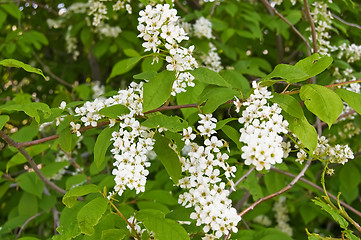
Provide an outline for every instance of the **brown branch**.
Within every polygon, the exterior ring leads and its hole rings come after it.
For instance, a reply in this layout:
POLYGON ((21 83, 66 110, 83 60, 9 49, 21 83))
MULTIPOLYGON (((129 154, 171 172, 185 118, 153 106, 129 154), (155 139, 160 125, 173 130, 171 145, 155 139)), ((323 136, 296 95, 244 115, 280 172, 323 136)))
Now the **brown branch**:
MULTIPOLYGON (((361 79, 359 79, 357 80, 349 81, 340 83, 332 84, 324 86, 324 87, 329 88, 337 87, 338 86, 347 85, 349 84, 361 82, 361 79)), ((300 92, 300 90, 294 90, 296 91, 292 91, 283 93, 283 94, 290 95, 296 94, 300 92)))
MULTIPOLYGON (((299 180, 313 187, 322 192, 323 192, 323 188, 310 181, 302 177, 299 180)), ((272 166, 271 171, 273 171, 289 177, 295 178, 297 176, 293 174, 273 167, 272 166)), ((351 206, 340 200, 340 204, 354 213, 360 217, 361 217, 361 212, 358 211, 351 206)), ((330 193, 328 193, 328 196, 337 201, 337 197, 334 195, 330 193)))
POLYGON ((252 210, 258 205, 263 202, 267 200, 277 196, 287 191, 293 187, 300 179, 304 174, 310 165, 311 163, 311 161, 307 161, 307 162, 304 167, 301 171, 287 186, 280 190, 274 193, 260 199, 259 199, 255 202, 240 213, 238 214, 241 216, 245 215, 248 212, 252 210))
MULTIPOLYGON (((277 51, 278 55, 278 63, 282 63, 284 57, 283 40, 281 35, 275 32, 276 44, 277 51)), ((271 16, 275 16, 273 15, 275 14, 271 6, 267 4, 265 0, 262 0, 262 2, 265 6, 267 9, 267 10, 271 16)))
POLYGON ((332 14, 332 18, 333 17, 344 24, 349 26, 357 28, 361 30, 361 26, 354 23, 350 23, 346 21, 334 14, 332 14))
POLYGON ((318 49, 317 44, 317 38, 316 34, 315 25, 311 15, 310 9, 308 4, 308 0, 304 0, 304 5, 306 13, 306 15, 310 23, 312 39, 313 47, 313 53, 317 53, 318 49))
POLYGON ((235 187, 246 178, 250 175, 255 168, 256 167, 253 167, 249 169, 249 171, 242 176, 241 176, 230 190, 229 192, 229 196, 234 190, 235 192, 235 187))
POLYGON ((25 227, 29 222, 42 214, 44 213, 42 212, 40 212, 36 214, 27 219, 21 227, 15 239, 18 239, 21 235, 21 234, 25 227))
POLYGON ((18 145, 18 143, 13 140, 7 135, 6 135, 4 131, 0 130, 0 136, 4 141, 8 143, 8 145, 14 147, 18 149, 20 153, 24 156, 30 165, 43 182, 58 192, 62 194, 65 194, 66 192, 65 190, 59 187, 55 184, 46 178, 41 172, 32 158, 28 153, 23 147, 18 145))
POLYGON ((262 2, 278 16, 288 25, 292 28, 295 33, 303 40, 306 45, 308 52, 309 56, 309 50, 312 48, 307 40, 298 30, 290 21, 281 14, 273 7, 271 5, 267 0, 262 0, 262 2))

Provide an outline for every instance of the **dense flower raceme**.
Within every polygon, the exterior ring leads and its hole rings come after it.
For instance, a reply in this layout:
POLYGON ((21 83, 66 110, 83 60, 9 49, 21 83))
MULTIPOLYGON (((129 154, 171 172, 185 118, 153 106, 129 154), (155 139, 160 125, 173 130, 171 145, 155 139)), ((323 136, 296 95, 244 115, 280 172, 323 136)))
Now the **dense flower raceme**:
MULTIPOLYGON (((244 110, 243 109, 239 122, 245 126, 240 129, 241 136, 240 141, 246 144, 242 148, 243 153, 242 157, 245 161, 245 165, 254 165, 258 171, 265 169, 267 170, 271 168, 271 166, 277 163, 281 163, 283 158, 287 156, 290 150, 288 145, 282 142, 283 138, 278 134, 287 133, 288 122, 284 120, 281 114, 281 108, 276 104, 269 106, 266 100, 272 98, 271 92, 268 91, 266 87, 261 87, 258 83, 254 82, 252 84, 254 91, 243 105, 248 107, 244 110)), ((237 98, 235 102, 237 112, 239 112, 242 104, 237 98)))
MULTIPOLYGON (((349 146, 347 145, 340 145, 338 144, 333 147, 328 143, 328 141, 325 136, 320 136, 318 140, 317 146, 313 153, 314 154, 314 158, 316 158, 329 161, 330 163, 334 163, 343 164, 347 163, 349 159, 353 159, 354 157, 353 153, 349 146)), ((306 152, 301 148, 305 147, 300 142, 294 147, 300 148, 299 152, 297 153, 297 157, 296 161, 300 162, 302 164, 304 160, 306 160, 308 156, 306 152)))
POLYGON ((149 5, 139 13, 140 17, 138 19, 139 23, 137 28, 141 32, 137 37, 142 37, 145 42, 141 45, 145 47, 145 51, 153 51, 153 52, 161 55, 165 54, 165 59, 168 63, 166 67, 168 71, 176 71, 176 80, 173 84, 172 89, 172 95, 176 95, 177 93, 184 92, 187 86, 194 86, 193 82, 194 78, 191 74, 184 71, 196 69, 198 65, 195 59, 192 55, 194 49, 194 45, 188 48, 180 47, 179 43, 184 40, 188 40, 188 36, 184 30, 178 23, 177 9, 170 9, 169 3, 163 5, 159 4, 154 7, 149 5))
POLYGON ((198 128, 201 136, 207 137, 204 142, 204 146, 200 146, 190 141, 195 138, 191 128, 185 129, 183 132, 185 142, 191 149, 187 156, 181 158, 182 170, 186 176, 179 180, 179 187, 189 190, 180 195, 178 202, 186 207, 194 207, 195 212, 192 213, 190 217, 196 220, 196 226, 204 225, 203 229, 206 235, 203 239, 219 239, 222 235, 230 233, 229 231, 237 232, 237 225, 241 218, 237 213, 236 209, 232 207, 232 202, 228 197, 230 191, 226 189, 226 185, 221 178, 222 172, 232 186, 233 182, 230 178, 234 177, 235 167, 230 167, 226 161, 229 157, 227 153, 221 153, 220 148, 224 146, 224 142, 211 134, 215 134, 216 120, 211 114, 204 115, 200 114, 201 119, 198 128))
MULTIPOLYGON (((120 129, 112 133, 113 148, 111 151, 114 155, 115 161, 113 165, 115 168, 112 173, 115 177, 116 186, 115 187, 115 192, 121 195, 126 188, 135 189, 137 193, 145 191, 146 176, 149 174, 146 168, 150 166, 147 155, 153 148, 154 141, 152 138, 154 133, 149 129, 140 125, 140 122, 135 119, 135 115, 142 115, 142 109, 143 83, 137 84, 133 82, 128 89, 119 91, 118 94, 109 98, 98 98, 91 102, 87 102, 81 107, 75 109, 76 114, 81 116, 81 121, 86 125, 97 126, 97 121, 105 117, 98 112, 103 108, 117 104, 121 104, 128 107, 131 113, 124 115, 118 117, 120 129)), ((77 131, 81 125, 72 123, 73 131, 77 131)), ((110 119, 110 126, 115 125, 115 119, 110 119)))

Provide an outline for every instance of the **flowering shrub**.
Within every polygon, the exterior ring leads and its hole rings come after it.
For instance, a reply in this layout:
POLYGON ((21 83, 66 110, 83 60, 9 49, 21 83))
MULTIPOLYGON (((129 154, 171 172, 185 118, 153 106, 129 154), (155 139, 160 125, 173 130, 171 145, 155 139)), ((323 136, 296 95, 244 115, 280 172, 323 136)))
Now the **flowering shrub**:
POLYGON ((361 239, 361 218, 359 186, 361 182, 360 146, 361 82, 360 66, 361 52, 359 26, 361 4, 350 0, 292 1, 238 1, 116 0, 91 0, 59 3, 32 1, 0 1, 0 83, 0 239, 85 239, 180 239, 361 239))

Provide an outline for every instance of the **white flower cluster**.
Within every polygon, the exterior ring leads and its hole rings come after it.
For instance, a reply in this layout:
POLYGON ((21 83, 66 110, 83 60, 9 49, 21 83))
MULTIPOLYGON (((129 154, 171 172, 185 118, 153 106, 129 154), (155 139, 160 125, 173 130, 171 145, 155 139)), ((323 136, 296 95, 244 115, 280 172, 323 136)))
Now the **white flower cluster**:
POLYGON ((93 15, 93 23, 91 23, 95 26, 99 25, 102 20, 107 19, 108 19, 107 15, 108 11, 106 6, 104 3, 104 1, 93 0, 89 0, 89 4, 90 12, 87 14, 92 15, 93 15))
POLYGON ((198 67, 197 61, 193 58, 192 53, 194 49, 194 45, 188 48, 181 47, 179 43, 184 40, 188 40, 188 37, 183 28, 179 26, 178 22, 177 9, 170 9, 169 3, 163 5, 159 4, 154 7, 147 5, 145 9, 139 12, 140 17, 138 19, 139 23, 137 28, 141 32, 137 37, 142 37, 145 42, 141 45, 145 47, 145 51, 152 51, 155 53, 165 53, 166 55, 165 59, 168 63, 167 70, 176 72, 176 80, 173 84, 172 89, 172 95, 176 95, 177 93, 184 92, 187 86, 194 86, 193 82, 194 78, 191 74, 185 71, 194 69, 198 67))
MULTIPOLYGON (((111 1, 109 0, 90 0, 88 1, 89 7, 89 11, 88 15, 93 15, 93 20, 92 24, 97 27, 103 20, 108 19, 108 11, 107 7, 104 2, 111 1)), ((113 11, 118 11, 122 9, 126 9, 126 10, 130 15, 132 12, 132 8, 130 4, 130 0, 118 0, 112 5, 113 11)))
POLYGON ((79 50, 77 50, 77 45, 78 41, 77 38, 73 37, 70 32, 71 32, 72 26, 69 26, 68 28, 65 36, 66 46, 67 53, 72 54, 74 60, 76 60, 80 54, 79 50))
MULTIPOLYGON (((274 8, 275 5, 281 5, 283 2, 283 0, 273 0, 271 3, 271 4, 274 8)), ((290 0, 293 6, 294 5, 295 5, 297 1, 298 0, 290 0)))
POLYGON ((214 38, 212 34, 212 23, 207 19, 203 17, 199 18, 199 20, 198 18, 193 26, 193 33, 196 37, 200 38, 204 37, 208 39, 214 38))
POLYGON ((217 52, 217 48, 211 43, 209 43, 210 49, 208 53, 209 54, 203 54, 201 57, 202 60, 205 67, 214 71, 217 72, 221 71, 223 68, 223 66, 221 64, 221 59, 218 54, 217 52))
MULTIPOLYGON (((139 236, 142 236, 144 232, 146 232, 148 233, 150 238, 148 239, 155 239, 154 233, 152 232, 147 231, 147 229, 143 226, 142 222, 135 220, 137 219, 133 216, 128 219, 128 221, 131 225, 132 224, 133 227, 139 236)), ((128 228, 129 232, 134 234, 134 232, 132 228, 128 225, 127 226, 127 230, 128 228)))
POLYGON ((101 36, 109 37, 114 38, 118 37, 118 36, 122 31, 120 27, 118 26, 110 26, 110 25, 103 22, 102 22, 98 24, 94 30, 97 33, 101 36))
MULTIPOLYGON (((353 153, 349 146, 347 145, 340 145, 338 144, 333 147, 328 143, 329 141, 324 136, 320 136, 318 140, 317 146, 313 153, 314 154, 314 158, 316 158, 329 161, 331 163, 345 164, 349 159, 353 159, 354 157, 353 153)), ((301 163, 302 164, 304 160, 306 160, 308 156, 306 152, 302 149, 303 145, 300 143, 294 147, 299 148, 301 148, 297 154, 297 158, 296 161, 301 163)))
MULTIPOLYGON (((242 112, 242 116, 239 118, 239 122, 245 126, 240 129, 241 136, 240 141, 246 144, 242 148, 242 157, 245 161, 245 165, 254 165, 258 171, 264 169, 269 170, 273 164, 281 163, 283 158, 288 155, 288 151, 284 149, 286 144, 282 142, 283 138, 278 134, 283 133, 287 133, 288 122, 284 120, 281 114, 281 108, 276 104, 269 106, 266 100, 272 98, 271 92, 268 91, 266 87, 261 87, 258 83, 254 82, 252 84, 254 91, 243 105, 248 107, 242 112)), ((239 112, 240 103, 238 99, 234 102, 237 108, 236 111, 239 112)))
MULTIPOLYGON (((356 78, 353 73, 355 71, 351 68, 349 68, 341 72, 340 71, 338 67, 337 66, 332 74, 336 79, 335 83, 341 83, 349 81, 353 81, 357 79, 356 78)), ((359 93, 361 92, 361 87, 359 83, 351 83, 353 84, 339 86, 339 88, 343 88, 347 90, 352 92, 359 93)), ((343 110, 341 114, 347 113, 353 110, 345 101, 343 110)), ((342 119, 342 120, 349 119, 354 119, 354 118, 357 114, 356 112, 355 114, 351 114, 342 119)))
MULTIPOLYGON (((126 188, 135 189, 137 193, 145 190, 146 177, 149 173, 146 167, 150 166, 147 156, 148 152, 152 150, 154 142, 153 138, 153 132, 147 128, 140 125, 140 122, 135 119, 135 115, 142 115, 143 91, 143 81, 139 84, 133 82, 128 89, 119 91, 118 94, 106 99, 104 98, 98 98, 91 102, 87 101, 83 106, 75 109, 77 116, 81 116, 81 120, 85 126, 97 126, 97 122, 104 117, 99 111, 103 108, 118 104, 122 104, 130 110, 129 114, 124 115, 117 117, 120 122, 120 130, 112 133, 113 148, 111 151, 114 155, 115 160, 114 164, 115 168, 112 173, 115 177, 116 186, 115 187, 115 192, 121 195, 126 188)), ((77 131, 80 127, 80 124, 73 124, 73 131, 77 131)), ((110 127, 115 124, 116 119, 110 119, 110 127)))
POLYGON ((92 89, 94 93, 93 92, 92 98, 95 99, 99 97, 105 93, 105 86, 100 84, 102 83, 99 81, 95 81, 92 85, 92 89))
MULTIPOLYGON (((329 32, 332 28, 331 23, 332 25, 332 18, 333 20, 332 13, 328 10, 328 6, 327 3, 320 1, 316 1, 311 5, 314 7, 312 12, 311 13, 312 18, 314 22, 315 26, 317 42, 318 48, 319 46, 318 52, 323 55, 330 55, 329 51, 333 51, 338 48, 336 46, 336 48, 330 45, 330 41, 328 40, 332 37, 329 33, 329 32)), ((312 37, 310 37, 310 40, 312 40, 312 37)))
MULTIPOLYGON (((191 218, 197 220, 196 225, 199 226, 204 224, 203 230, 207 235, 202 239, 219 239, 223 234, 227 235, 229 231, 238 232, 237 225, 241 218, 237 213, 236 209, 232 207, 232 202, 228 197, 230 191, 226 189, 226 185, 221 178, 221 170, 223 170, 223 174, 233 186, 233 182, 229 178, 234 177, 235 167, 230 167, 226 161, 229 157, 226 153, 221 153, 220 148, 225 144, 215 136, 210 137, 214 133, 216 119, 211 114, 201 115, 200 113, 201 120, 199 121, 200 125, 198 129, 202 135, 209 137, 204 141, 204 146, 200 146, 187 140, 187 145, 192 147, 187 157, 181 157, 182 170, 187 175, 178 181, 179 187, 190 190, 180 195, 178 202, 186 207, 194 207, 195 212, 191 213, 191 218), (213 234, 207 234, 210 230, 213 234)), ((195 139, 191 132, 191 128, 184 131, 184 140, 195 139)))
POLYGON ((342 43, 338 48, 340 51, 338 55, 338 58, 342 58, 345 55, 346 58, 348 63, 352 63, 361 59, 361 45, 357 45, 353 43, 350 45, 345 44, 347 43, 342 43))
POLYGON ((279 201, 276 201, 273 207, 273 211, 277 212, 276 213, 275 216, 277 224, 276 228, 290 236, 294 235, 293 234, 293 231, 291 227, 288 223, 289 219, 290 221, 288 214, 289 212, 287 207, 285 203, 286 201, 286 197, 284 196, 280 196, 278 200, 279 201))

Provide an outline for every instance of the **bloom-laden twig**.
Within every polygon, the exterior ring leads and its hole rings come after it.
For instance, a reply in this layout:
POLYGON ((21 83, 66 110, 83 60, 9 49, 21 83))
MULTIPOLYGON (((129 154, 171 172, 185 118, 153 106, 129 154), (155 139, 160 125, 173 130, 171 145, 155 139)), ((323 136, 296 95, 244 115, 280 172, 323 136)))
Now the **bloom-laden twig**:
POLYGON ((295 26, 280 13, 273 7, 271 5, 267 0, 262 0, 262 2, 278 16, 288 25, 292 28, 295 33, 303 40, 307 48, 307 49, 310 56, 310 51, 311 47, 309 43, 305 37, 301 34, 295 26))
POLYGON ((311 15, 310 9, 308 4, 308 0, 303 0, 306 13, 306 15, 310 23, 312 39, 313 47, 313 53, 317 53, 318 49, 317 45, 317 41, 315 25, 311 15))
POLYGON ((239 214, 241 217, 247 213, 248 212, 252 210, 258 205, 263 202, 267 200, 277 196, 289 190, 299 181, 301 177, 303 177, 306 171, 310 165, 311 163, 311 161, 307 161, 307 162, 304 167, 301 171, 287 186, 280 190, 276 192, 265 197, 259 199, 251 205, 245 209, 240 213, 239 214))
MULTIPOLYGON (((199 108, 197 107, 202 106, 206 103, 199 104, 193 103, 195 104, 189 104, 179 105, 169 106, 165 105, 155 109, 145 112, 144 113, 145 115, 151 113, 164 111, 181 109, 188 108, 199 108)), ((57 134, 54 135, 35 140, 26 142, 18 143, 18 147, 27 147, 35 145, 56 139, 60 136, 57 134)), ((105 122, 98 122, 96 127, 90 126, 83 127, 78 130, 82 132, 98 127, 104 126, 109 124, 111 122, 107 121, 103 121, 105 122)), ((361 82, 361 78, 357 80, 349 81, 340 83, 332 84, 323 87, 330 88, 345 85, 354 83, 361 82)), ((291 95, 296 94, 300 92, 300 90, 293 90, 295 91, 291 91, 282 93, 282 94, 291 95)), ((342 115, 338 118, 340 119, 354 113, 355 112, 351 112, 344 115, 345 116, 342 115)), ((229 101, 225 103, 231 103, 234 101, 229 101)), ((322 126, 326 124, 322 123, 321 122, 322 126)))
MULTIPOLYGON (((343 206, 351 211, 355 214, 361 217, 361 212, 360 212, 351 206, 344 202, 340 200, 339 203, 343 206)), ((271 170, 277 173, 279 173, 286 176, 294 178, 297 176, 293 174, 292 173, 281 170, 274 167, 272 167, 271 170)), ((305 183, 322 192, 323 191, 322 187, 321 187, 310 181, 302 177, 299 180, 305 183)), ((337 201, 337 197, 334 195, 330 193, 328 193, 328 196, 333 199, 337 201)))
POLYGON ((35 172, 40 178, 43 182, 53 189, 62 194, 65 194, 66 192, 65 190, 59 187, 55 184, 46 178, 41 172, 32 158, 28 153, 23 147, 19 146, 19 144, 12 139, 7 135, 6 135, 4 131, 0 130, 0 136, 4 141, 8 143, 8 145, 14 147, 18 149, 20 153, 24 156, 35 172))

